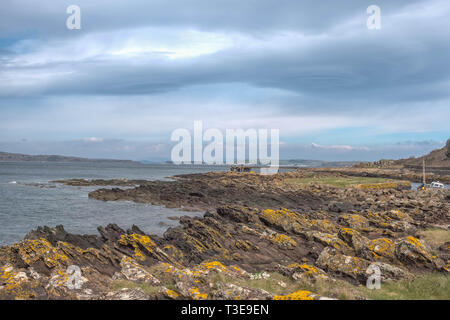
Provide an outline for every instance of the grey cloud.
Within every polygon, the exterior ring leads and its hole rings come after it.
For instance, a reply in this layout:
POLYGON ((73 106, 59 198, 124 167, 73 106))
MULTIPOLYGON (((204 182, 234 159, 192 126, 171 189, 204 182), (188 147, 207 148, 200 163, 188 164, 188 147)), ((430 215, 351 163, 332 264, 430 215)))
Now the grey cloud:
MULTIPOLYGON (((291 49, 286 49, 281 42, 279 48, 268 48, 267 52, 260 52, 258 48, 248 51, 237 48, 228 49, 182 62, 173 63, 150 57, 146 63, 136 63, 132 61, 105 61, 100 57, 68 63, 51 63, 34 67, 21 67, 18 72, 40 72, 73 71, 68 75, 63 74, 28 87, 21 83, 20 88, 23 93, 42 94, 80 94, 111 95, 152 94, 171 91, 188 86, 216 83, 242 83, 259 87, 276 88, 293 92, 299 96, 283 100, 279 104, 292 111, 303 105, 302 112, 313 107, 318 111, 332 109, 339 112, 361 108, 363 102, 366 109, 380 108, 380 104, 403 103, 407 101, 424 101, 448 99, 450 44, 447 40, 450 28, 438 27, 443 23, 449 23, 442 17, 436 20, 424 20, 411 25, 409 20, 402 17, 398 18, 394 15, 391 19, 403 20, 389 30, 389 25, 376 34, 365 29, 363 25, 349 35, 332 33, 320 41, 311 36, 311 43, 289 44, 291 49)), ((329 11, 349 18, 360 5, 346 1, 344 6, 336 5, 329 11)), ((14 87, 9 90, 7 84, 0 94, 13 97, 17 92, 14 87)), ((274 13, 282 15, 306 10, 288 10, 282 6, 274 13)), ((311 20, 315 12, 322 10, 317 6, 312 6, 307 25, 314 25, 311 20)), ((393 9, 386 12, 400 10, 400 2, 393 8, 387 3, 382 5, 393 9)), ((268 3, 260 3, 259 8, 268 7, 268 3)), ((322 19, 332 24, 337 22, 332 19, 322 19)), ((245 33, 237 22, 234 27, 245 33)), ((363 22, 365 18, 363 11, 361 15, 363 22)), ((250 13, 245 10, 242 15, 250 13)), ((450 5, 443 8, 449 10, 450 5)), ((387 13, 385 19, 390 19, 387 13)))
MULTIPOLYGON (((374 2, 365 0, 331 1, 273 1, 267 0, 159 1, 75 1, 82 9, 82 31, 70 31, 65 28, 65 8, 74 1, 26 0, 2 2, 0 13, 0 108, 3 121, 0 125, 0 136, 11 138, 64 135, 61 139, 71 139, 84 133, 83 137, 95 135, 107 137, 97 145, 116 149, 97 149, 108 154, 140 154, 136 145, 109 139, 113 137, 130 138, 167 131, 197 117, 220 124, 253 126, 273 123, 298 135, 303 133, 292 120, 305 116, 318 122, 319 117, 327 118, 325 123, 309 129, 314 133, 336 128, 370 128, 372 136, 400 132, 448 132, 450 72, 450 30, 449 25, 450 5, 444 0, 418 1, 376 1, 382 10, 382 30, 370 31, 365 28, 367 6, 374 2), (122 43, 133 47, 133 40, 140 44, 153 40, 157 43, 144 52, 122 57, 110 51, 120 51, 122 43), (169 59, 183 40, 188 50, 210 45, 212 49, 184 59, 169 59), (199 45, 195 37, 184 39, 186 29, 200 33, 199 45), (148 124, 153 125, 153 131, 146 130, 148 124)), ((407 147, 394 147, 344 150, 340 156, 366 158, 390 154, 397 156, 434 146, 430 143, 407 147)), ((319 139, 323 148, 302 147, 311 158, 329 157, 340 150, 329 146, 346 145, 350 142, 332 143, 328 146, 319 139)), ((81 140, 71 147, 81 154, 98 154, 93 144, 84 146, 81 140)), ((47 150, 71 151, 60 147, 47 150)))
POLYGON ((443 147, 445 143, 437 141, 429 141, 425 144, 417 143, 412 144, 406 141, 398 143, 378 145, 354 146, 340 146, 324 145, 319 147, 312 145, 287 144, 279 151, 282 159, 334 160, 341 161, 373 161, 381 159, 395 159, 408 158, 412 156, 421 156, 435 149, 443 147))
MULTIPOLYGON (((59 1, 49 0, 7 0, 2 2, 2 9, 0 13, 0 35, 21 35, 31 33, 44 37, 53 36, 71 36, 65 27, 65 22, 67 17, 66 8, 75 3, 82 9, 83 29, 91 32, 138 27, 146 25, 161 26, 181 26, 209 30, 236 30, 252 33, 269 32, 273 30, 300 30, 310 33, 319 33, 353 16, 363 14, 368 6, 374 1, 364 0, 328 1, 319 2, 315 0, 293 1, 250 0, 243 1, 239 0, 135 0, 121 1, 99 0, 95 1, 85 0, 63 0, 59 1)), ((377 4, 383 7, 386 12, 393 12, 406 5, 421 1, 417 0, 400 1, 378 0, 377 4)), ((365 24, 365 17, 361 15, 361 23, 365 24)))
POLYGON ((13 153, 21 153, 37 155, 40 154, 55 154, 67 156, 76 156, 90 158, 115 159, 140 160, 146 160, 165 161, 169 159, 171 147, 169 144, 151 142, 149 141, 133 141, 118 139, 106 139, 94 142, 82 139, 82 140, 46 141, 31 141, 9 142, 0 142, 0 150, 6 150, 13 153))
MULTIPOLYGON (((117 139, 105 139, 101 141, 74 140, 54 142, 34 141, 7 142, 0 142, 0 150, 5 150, 9 152, 32 154, 54 154, 95 158, 126 159, 139 160, 165 161, 170 160, 170 153, 174 143, 169 141, 155 143, 148 141, 137 141, 117 139)), ((428 141, 426 144, 403 142, 396 144, 357 146, 344 146, 322 145, 319 147, 313 145, 291 144, 284 144, 280 146, 280 159, 286 159, 332 160, 343 161, 372 161, 384 158, 392 158, 396 159, 422 155, 427 153, 434 149, 442 147, 444 143, 436 141, 428 141)))

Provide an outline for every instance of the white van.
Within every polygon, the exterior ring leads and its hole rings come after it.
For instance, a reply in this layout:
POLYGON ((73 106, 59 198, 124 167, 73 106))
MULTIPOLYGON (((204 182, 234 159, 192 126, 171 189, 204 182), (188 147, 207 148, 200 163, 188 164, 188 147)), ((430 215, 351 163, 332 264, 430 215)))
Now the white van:
POLYGON ((440 188, 444 189, 445 188, 444 184, 437 182, 432 182, 430 185, 431 188, 440 188))

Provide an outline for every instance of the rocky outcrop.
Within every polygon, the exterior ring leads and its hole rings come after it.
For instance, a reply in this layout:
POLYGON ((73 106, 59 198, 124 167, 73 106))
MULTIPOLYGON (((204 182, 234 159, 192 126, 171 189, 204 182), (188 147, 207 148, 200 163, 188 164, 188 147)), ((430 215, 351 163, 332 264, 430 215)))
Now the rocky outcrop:
POLYGON ((368 270, 376 267, 380 270, 382 281, 412 278, 416 274, 431 272, 449 273, 448 245, 432 249, 419 235, 419 231, 429 226, 448 226, 450 207, 448 190, 421 192, 393 188, 381 189, 351 187, 347 188, 335 188, 322 185, 294 186, 286 182, 286 177, 292 177, 296 172, 272 177, 265 177, 249 174, 243 174, 232 179, 226 174, 197 175, 180 178, 176 181, 142 185, 134 189, 113 191, 102 189, 93 194, 100 198, 126 199, 159 203, 172 203, 177 206, 203 208, 208 210, 203 217, 180 217, 180 226, 168 229, 163 236, 148 235, 135 225, 126 231, 113 224, 98 228, 99 235, 75 235, 67 233, 61 225, 54 228, 42 227, 30 232, 22 242, 0 248, 0 298, 9 299, 300 299, 312 300, 323 299, 319 294, 306 290, 303 283, 321 281, 344 281, 355 286, 365 283, 369 275, 368 270), (275 282, 275 287, 261 288, 261 281, 275 274, 283 279, 275 282))
MULTIPOLYGON (((382 211, 399 210, 413 215, 416 221, 439 223, 449 218, 447 209, 450 196, 448 190, 429 190, 425 193, 418 193, 410 188, 408 183, 394 181, 389 183, 356 185, 352 187, 340 188, 318 184, 300 185, 290 182, 311 175, 311 172, 318 176, 342 175, 344 170, 352 170, 352 168, 340 168, 338 169, 319 169, 297 170, 270 176, 265 176, 249 173, 215 173, 187 175, 175 177, 177 181, 149 181, 135 188, 123 189, 118 188, 106 189, 99 189, 88 194, 90 198, 106 201, 132 201, 148 203, 186 210, 204 210, 215 211, 220 207, 235 204, 254 208, 276 210, 284 208, 301 212, 326 212, 330 214, 347 214, 351 215, 360 211, 376 213, 382 211)), ((400 229, 410 233, 414 230, 405 230, 415 226, 406 221, 389 217, 399 222, 389 225, 393 231, 400 229)), ((383 219, 374 219, 373 223, 385 228, 383 219)))
MULTIPOLYGON (((83 236, 67 234, 61 225, 54 229, 42 228, 32 232, 21 242, 0 249, 0 298, 37 299, 41 298, 88 299, 169 299, 174 298, 207 299, 255 298, 259 299, 274 298, 276 294, 226 281, 228 279, 249 281, 251 272, 278 272, 295 280, 341 279, 354 284, 363 283, 367 280, 367 269, 374 263, 380 268, 383 280, 407 278, 417 270, 441 272, 447 272, 445 266, 449 262, 434 254, 424 241, 410 235, 403 238, 403 230, 380 239, 373 236, 383 233, 382 229, 370 226, 373 219, 369 214, 360 213, 367 223, 351 225, 356 229, 349 228, 347 220, 334 217, 326 222, 315 214, 301 213, 285 209, 270 211, 238 206, 228 206, 199 218, 182 217, 180 227, 170 229, 161 237, 147 235, 135 227, 127 232, 114 225, 99 229, 101 236, 83 236), (78 288, 70 289, 70 284, 76 282, 70 266, 79 268, 78 288), (111 285, 118 281, 124 281, 132 287, 113 290, 111 285), (152 288, 152 293, 140 290, 140 285, 152 288), (218 276, 222 280, 213 283, 211 279, 218 276)), ((380 212, 377 216, 392 217, 392 212, 380 212)), ((319 298, 313 294, 309 294, 304 297, 319 298)))
POLYGON ((202 210, 215 209, 220 206, 231 204, 244 204, 251 207, 278 208, 282 207, 293 208, 316 209, 325 208, 328 198, 319 197, 308 190, 290 190, 285 188, 282 175, 266 176, 249 173, 221 173, 217 172, 208 174, 194 174, 174 177, 177 181, 148 181, 135 188, 127 189, 114 188, 110 189, 99 189, 88 194, 90 198, 107 201, 116 201, 120 200, 141 202, 193 210, 202 210), (303 201, 297 201, 299 196, 303 201))
POLYGON ((140 185, 145 184, 149 181, 145 180, 113 179, 108 180, 102 179, 94 179, 90 180, 86 179, 69 179, 67 180, 55 180, 50 182, 55 183, 59 183, 70 186, 76 186, 80 187, 91 186, 123 186, 121 187, 127 186, 134 187, 140 185))

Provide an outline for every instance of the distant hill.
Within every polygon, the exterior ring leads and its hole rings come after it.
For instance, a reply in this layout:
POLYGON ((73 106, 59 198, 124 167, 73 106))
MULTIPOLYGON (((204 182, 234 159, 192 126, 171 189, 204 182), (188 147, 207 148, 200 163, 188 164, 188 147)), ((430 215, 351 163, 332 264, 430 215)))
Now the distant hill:
POLYGON ((395 161, 396 164, 404 166, 422 166, 424 157, 425 159, 427 167, 443 167, 450 168, 450 138, 444 147, 440 149, 435 150, 426 155, 417 158, 413 157, 406 159, 402 159, 395 161))
POLYGON ((54 155, 30 155, 20 154, 14 153, 0 152, 0 162, 12 161, 23 162, 37 161, 38 162, 134 162, 131 160, 126 160, 104 159, 92 159, 77 157, 66 156, 54 155))
POLYGON ((372 162, 362 162, 355 165, 353 167, 366 168, 400 168, 402 167, 415 170, 422 170, 423 166, 423 161, 425 158, 426 166, 427 170, 438 170, 447 172, 450 171, 450 138, 446 144, 443 148, 431 151, 429 154, 419 157, 412 157, 405 159, 393 160, 383 159, 378 161, 372 162))
POLYGON ((302 167, 314 168, 335 167, 350 167, 360 162, 356 161, 333 161, 311 160, 295 159, 291 159, 289 160, 280 160, 280 165, 292 165, 302 167))
MULTIPOLYGON (((356 161, 330 161, 314 160, 292 159, 287 160, 279 160, 279 166, 295 166, 307 168, 315 168, 336 167, 350 167, 360 162, 356 161)), ((163 163, 169 164, 173 164, 173 161, 166 161, 163 163)), ((151 163, 153 162, 147 161, 140 161, 143 163, 151 163)), ((223 166, 230 166, 227 164, 223 164, 223 166)), ((194 165, 193 164, 186 164, 188 165, 194 165)), ((208 165, 205 162, 204 165, 208 165)))

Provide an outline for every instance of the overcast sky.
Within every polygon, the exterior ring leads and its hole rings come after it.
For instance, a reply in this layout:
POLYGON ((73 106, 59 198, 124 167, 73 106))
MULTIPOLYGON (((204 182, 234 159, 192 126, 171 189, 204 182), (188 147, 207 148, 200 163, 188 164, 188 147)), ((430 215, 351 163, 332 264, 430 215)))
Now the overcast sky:
POLYGON ((2 0, 0 14, 0 151, 132 159, 167 160, 171 150, 170 133, 177 128, 192 129, 194 120, 202 120, 205 128, 276 128, 280 129, 281 158, 337 160, 371 160, 419 155, 444 145, 450 134, 450 2, 446 0, 411 1, 347 0, 282 1, 278 0, 156 0, 58 0, 2 0), (81 30, 70 30, 66 28, 67 7, 74 4, 81 8, 81 30), (381 30, 368 30, 366 8, 373 4, 381 7, 381 30))

